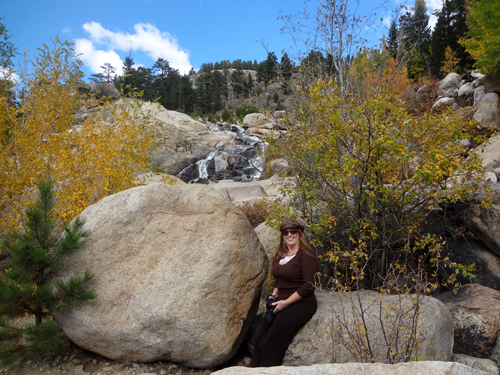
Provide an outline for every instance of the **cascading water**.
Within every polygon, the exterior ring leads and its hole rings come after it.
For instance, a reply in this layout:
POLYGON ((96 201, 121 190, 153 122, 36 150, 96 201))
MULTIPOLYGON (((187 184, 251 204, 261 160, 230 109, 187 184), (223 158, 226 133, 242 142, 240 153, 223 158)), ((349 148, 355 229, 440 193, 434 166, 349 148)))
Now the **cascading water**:
POLYGON ((211 152, 204 158, 199 160, 195 163, 185 168, 176 176, 188 183, 215 183, 214 180, 227 179, 231 179, 235 181, 244 182, 252 181, 255 178, 259 178, 262 173, 265 163, 264 154, 268 144, 262 141, 257 137, 244 134, 244 129, 236 125, 211 125, 210 130, 222 131, 231 134, 231 138, 221 149, 211 152))

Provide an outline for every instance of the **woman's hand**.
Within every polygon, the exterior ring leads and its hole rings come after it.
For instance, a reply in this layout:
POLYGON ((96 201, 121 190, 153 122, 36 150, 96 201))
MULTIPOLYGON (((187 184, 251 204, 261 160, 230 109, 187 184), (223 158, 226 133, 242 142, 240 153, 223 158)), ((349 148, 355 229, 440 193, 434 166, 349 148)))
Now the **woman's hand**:
POLYGON ((273 306, 275 306, 273 313, 274 311, 274 315, 275 314, 280 311, 287 307, 290 304, 286 302, 288 301, 286 300, 281 300, 276 302, 275 303, 274 301, 273 306))
POLYGON ((289 305, 298 301, 302 299, 302 297, 296 292, 295 292, 286 300, 281 300, 273 303, 273 306, 275 306, 274 313, 276 313, 284 309, 289 306, 289 305))

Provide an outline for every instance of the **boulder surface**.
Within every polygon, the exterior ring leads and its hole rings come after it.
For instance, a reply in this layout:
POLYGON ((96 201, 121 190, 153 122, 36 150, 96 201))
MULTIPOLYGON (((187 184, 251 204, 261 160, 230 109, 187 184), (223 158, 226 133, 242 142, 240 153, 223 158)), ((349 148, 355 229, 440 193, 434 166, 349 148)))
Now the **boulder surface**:
POLYGON ((443 302, 449 308, 454 320, 454 347, 453 352, 459 354, 465 354, 473 357, 482 358, 490 358, 500 333, 500 292, 477 284, 468 284, 461 287, 456 295, 451 291, 437 295, 436 298, 443 302))
POLYGON ((377 363, 356 363, 334 364, 319 364, 311 366, 289 367, 281 366, 266 368, 231 367, 212 373, 212 375, 403 375, 491 375, 490 373, 475 369, 459 363, 449 362, 422 361, 418 362, 399 363, 394 365, 377 363))
POLYGON ((261 287, 267 272, 267 257, 264 250, 246 217, 235 207, 223 199, 218 192, 206 185, 170 185, 156 183, 134 188, 108 197, 86 208, 80 215, 86 219, 85 228, 92 233, 83 250, 75 254, 69 259, 63 272, 58 277, 67 278, 88 269, 95 275, 90 284, 97 294, 97 299, 56 318, 69 338, 79 346, 112 359, 142 362, 162 360, 182 363, 192 367, 210 367, 223 363, 233 356, 244 337, 255 315, 259 300, 261 287))
MULTIPOLYGON (((333 363, 354 362, 368 359, 362 350, 364 340, 368 337, 374 360, 378 362, 388 362, 389 353, 400 351, 405 342, 409 342, 414 327, 412 323, 416 296, 404 295, 386 295, 380 300, 380 293, 368 291, 355 292, 350 295, 324 292, 317 290, 318 310, 311 320, 298 332, 286 353, 283 364, 289 366, 302 366, 325 363, 333 363), (388 338, 391 332, 398 336, 399 344, 388 346, 384 333, 384 329, 388 338), (393 331, 399 323, 403 328, 393 331), (360 324, 363 318, 367 324, 360 324), (363 309, 359 308, 361 301, 363 309)), ((451 358, 453 345, 453 320, 446 306, 434 298, 419 296, 420 307, 418 317, 419 350, 412 353, 413 358, 419 357, 427 360, 445 360, 451 358)), ((400 362, 402 354, 398 353, 393 359, 400 362)))

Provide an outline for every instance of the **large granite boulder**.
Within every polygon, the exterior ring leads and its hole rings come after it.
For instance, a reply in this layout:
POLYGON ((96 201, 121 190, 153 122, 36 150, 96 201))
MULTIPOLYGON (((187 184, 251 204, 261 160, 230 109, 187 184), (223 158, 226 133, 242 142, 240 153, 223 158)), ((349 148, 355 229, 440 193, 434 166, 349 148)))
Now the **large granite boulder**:
POLYGON ((435 297, 441 301, 449 308, 454 321, 454 345, 453 352, 480 358, 490 358, 500 333, 500 292, 477 284, 468 284, 461 286, 456 295, 453 291, 442 293, 435 297))
POLYGON ((69 338, 79 346, 112 359, 142 362, 162 360, 183 363, 192 367, 210 367, 223 363, 233 356, 244 337, 256 313, 262 285, 267 271, 267 257, 247 218, 209 186, 197 184, 172 186, 161 183, 133 188, 108 197, 86 208, 80 215, 86 219, 85 227, 91 234, 85 248, 70 258, 60 276, 64 278, 90 270, 95 274, 89 286, 96 291, 97 299, 56 318, 69 338))
POLYGON ((363 344, 367 336, 375 362, 389 362, 388 352, 398 352, 394 359, 400 362, 402 355, 402 347, 409 342, 416 327, 419 347, 412 355, 413 359, 419 357, 428 360, 446 360, 451 358, 453 345, 453 320, 446 306, 434 298, 419 296, 418 300, 420 304, 417 326, 413 325, 413 318, 416 311, 415 306, 416 296, 404 295, 386 295, 381 298, 379 292, 365 291, 342 295, 317 290, 318 310, 311 320, 298 332, 286 353, 283 364, 287 366, 303 366, 324 363, 341 363, 345 362, 368 361, 366 354, 356 342, 363 344), (386 340, 392 338, 397 331, 398 344, 389 347, 386 340), (395 329, 400 323, 403 328, 395 329), (362 318, 367 323, 362 325, 362 318))
POLYGON ((264 114, 258 113, 252 113, 247 115, 246 115, 244 119, 243 120, 243 127, 246 128, 256 128, 269 122, 269 120, 264 114))
POLYGON ((450 362, 422 361, 416 362, 400 363, 393 365, 378 363, 355 363, 333 364, 318 364, 311 366, 301 366, 293 367, 281 366, 265 368, 231 367, 211 373, 213 375, 490 375, 492 374, 458 363, 450 362))
POLYGON ((89 93, 94 97, 98 99, 104 97, 108 97, 114 100, 117 100, 121 98, 121 94, 112 83, 106 82, 100 82, 96 83, 89 83, 89 93))
POLYGON ((456 73, 449 73, 445 78, 437 83, 436 88, 436 95, 444 97, 453 97, 453 92, 459 88, 461 81, 461 76, 456 73))
POLYGON ((487 93, 483 98, 473 118, 484 127, 493 128, 491 129, 500 130, 500 98, 498 94, 494 93, 487 93))

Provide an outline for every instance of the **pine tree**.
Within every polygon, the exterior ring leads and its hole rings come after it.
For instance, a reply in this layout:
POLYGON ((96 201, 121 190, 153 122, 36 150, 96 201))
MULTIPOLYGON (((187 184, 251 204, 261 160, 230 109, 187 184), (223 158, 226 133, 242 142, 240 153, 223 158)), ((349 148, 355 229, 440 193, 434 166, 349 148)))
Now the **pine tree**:
POLYGON ((429 18, 427 14, 427 8, 424 0, 415 0, 415 6, 412 8, 413 12, 406 12, 400 19, 400 27, 402 31, 402 36, 403 48, 408 55, 407 64, 408 73, 411 78, 418 78, 423 72, 425 64, 425 60, 428 54, 431 34, 430 28, 428 24, 429 18))
POLYGON ((438 15, 437 22, 431 40, 431 64, 432 74, 436 76, 440 76, 440 69, 442 64, 445 59, 445 52, 448 47, 452 50, 456 52, 456 57, 460 59, 458 65, 459 69, 468 69, 472 66, 473 60, 462 45, 459 44, 459 39, 462 38, 467 30, 466 21, 465 0, 445 0, 442 8, 438 15))
POLYGON ((10 232, 3 242, 3 246, 10 258, 12 268, 6 271, 0 282, 0 361, 6 365, 22 355, 47 356, 58 354, 62 351, 58 325, 51 318, 52 313, 65 313, 70 307, 78 306, 95 297, 95 292, 87 289, 87 285, 93 275, 88 271, 81 277, 73 277, 67 281, 57 280, 49 284, 46 279, 47 274, 61 269, 66 258, 82 248, 85 239, 90 234, 83 229, 84 221, 78 217, 70 224, 64 228, 65 235, 60 238, 55 235, 56 226, 54 213, 55 201, 53 194, 53 186, 51 182, 43 181, 38 184, 38 193, 36 203, 27 209, 26 233, 10 232), (27 316, 25 314, 35 316, 35 325, 21 329, 12 327, 7 324, 8 319, 27 316))

